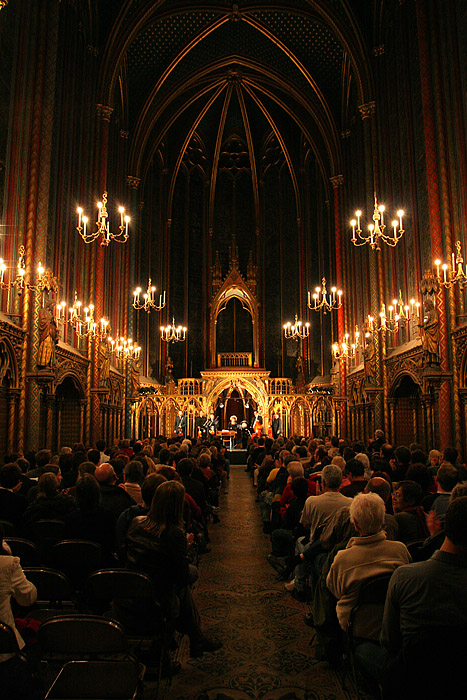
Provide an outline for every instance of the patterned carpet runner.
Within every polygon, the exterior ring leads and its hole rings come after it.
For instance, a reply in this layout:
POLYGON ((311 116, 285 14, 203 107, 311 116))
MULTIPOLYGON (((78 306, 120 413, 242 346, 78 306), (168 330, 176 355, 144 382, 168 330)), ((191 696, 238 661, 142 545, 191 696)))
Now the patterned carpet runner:
POLYGON ((244 470, 244 465, 231 468, 229 493, 221 497, 220 524, 210 526, 213 552, 203 555, 200 565, 200 578, 195 591, 195 597, 201 614, 204 631, 221 639, 224 647, 218 651, 193 660, 189 659, 189 641, 184 638, 179 658, 183 669, 163 695, 170 700, 333 700, 349 699, 352 695, 343 691, 336 674, 327 663, 317 662, 310 643, 313 631, 304 624, 304 615, 308 609, 307 605, 296 601, 283 589, 283 583, 276 581, 276 575, 265 559, 270 549, 269 536, 262 534, 259 509, 250 477, 244 470))

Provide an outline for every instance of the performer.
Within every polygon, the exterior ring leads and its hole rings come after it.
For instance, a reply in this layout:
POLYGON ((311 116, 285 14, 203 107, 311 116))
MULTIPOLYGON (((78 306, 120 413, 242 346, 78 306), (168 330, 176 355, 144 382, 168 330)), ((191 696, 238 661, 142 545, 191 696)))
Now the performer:
POLYGON ((258 410, 254 410, 254 415, 251 427, 252 432, 256 434, 259 438, 262 435, 263 421, 262 415, 260 414, 258 410))
POLYGON ((277 439, 278 436, 282 434, 282 422, 280 417, 278 413, 275 413, 271 424, 272 430, 272 435, 273 439, 277 439))
POLYGON ((195 421, 195 428, 196 436, 200 438, 205 439, 207 434, 207 429, 206 425, 208 420, 201 409, 198 416, 195 421))
POLYGON ((184 438, 186 434, 186 418, 183 414, 182 410, 179 410, 176 419, 175 417, 174 429, 173 431, 175 435, 184 438))
POLYGON ((246 449, 248 441, 248 439, 251 435, 251 432, 248 426, 248 425, 247 421, 243 421, 241 425, 242 447, 242 449, 246 449))
POLYGON ((215 419, 214 413, 211 412, 207 421, 206 424, 207 431, 209 436, 215 436, 217 432, 218 426, 218 421, 216 417, 215 419))

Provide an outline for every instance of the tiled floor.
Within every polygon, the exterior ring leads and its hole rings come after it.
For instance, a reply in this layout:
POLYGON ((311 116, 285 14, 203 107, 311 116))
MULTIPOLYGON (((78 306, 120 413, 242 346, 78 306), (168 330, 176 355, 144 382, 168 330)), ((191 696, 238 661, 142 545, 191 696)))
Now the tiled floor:
POLYGON ((327 664, 318 662, 314 657, 310 641, 313 632, 302 622, 307 606, 294 600, 283 588, 265 559, 269 549, 269 537, 262 533, 259 510, 251 480, 242 467, 232 467, 229 493, 221 498, 220 524, 210 526, 212 541, 212 552, 203 556, 200 567, 200 578, 195 594, 205 631, 223 640, 224 647, 219 651, 194 660, 189 659, 189 647, 185 637, 180 654, 182 672, 173 679, 171 687, 165 690, 164 697, 173 700, 248 700, 253 699, 278 700, 339 700, 352 697, 342 690, 338 677, 327 664))

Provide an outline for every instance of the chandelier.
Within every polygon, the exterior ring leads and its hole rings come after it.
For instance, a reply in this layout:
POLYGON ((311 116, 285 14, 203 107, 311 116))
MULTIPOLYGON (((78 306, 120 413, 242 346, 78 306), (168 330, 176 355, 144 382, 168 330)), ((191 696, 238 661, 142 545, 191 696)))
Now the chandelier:
POLYGON ((439 283, 448 289, 457 283, 462 291, 467 284, 467 265, 465 272, 463 267, 464 263, 463 253, 462 255, 461 241, 456 241, 456 249, 457 253, 452 252, 451 270, 446 262, 443 265, 439 259, 435 260, 435 264, 437 271, 437 275, 439 283), (441 279, 440 268, 443 270, 443 279, 441 279))
POLYGON ((123 337, 116 339, 109 337, 108 340, 110 348, 110 353, 115 355, 118 359, 132 361, 136 361, 139 359, 141 352, 141 347, 134 344, 132 339, 127 339, 123 337))
POLYGON ((162 310, 166 304, 166 293, 164 290, 163 296, 159 294, 159 304, 156 303, 155 297, 156 287, 152 285, 152 281, 149 277, 147 290, 143 295, 143 302, 140 301, 140 296, 142 289, 138 286, 133 293, 133 307, 138 310, 144 309, 148 314, 151 309, 162 310))
POLYGON ((109 323, 105 318, 101 318, 98 324, 94 317, 94 305, 90 304, 83 308, 82 302, 78 298, 77 291, 75 291, 73 305, 68 308, 69 318, 66 318, 66 302, 62 301, 56 307, 56 312, 55 317, 57 322, 67 323, 72 327, 79 338, 91 337, 93 338, 97 337, 101 339, 107 336, 109 331, 109 323))
POLYGON ((368 320, 367 325, 370 332, 383 332, 396 333, 399 329, 400 323, 409 323, 415 312, 418 319, 420 316, 420 303, 415 301, 415 299, 410 299, 410 306, 403 301, 401 291, 399 289, 399 299, 392 299, 392 304, 389 305, 386 313, 386 305, 383 303, 379 316, 379 322, 375 321, 374 317, 368 315, 368 320))
POLYGON ((7 267, 3 258, 0 258, 0 288, 9 290, 14 287, 21 291, 27 286, 27 288, 33 291, 38 290, 42 290, 49 287, 45 280, 44 275, 46 271, 41 262, 40 261, 37 267, 37 283, 34 285, 25 283, 26 274, 25 253, 25 249, 24 245, 20 245, 18 252, 18 261, 16 267, 16 277, 10 282, 5 281, 5 274, 7 267))
POLYGON ((368 225, 369 236, 362 236, 361 221, 362 211, 358 209, 355 213, 356 218, 349 223, 352 227, 352 235, 351 242, 356 246, 361 246, 367 244, 374 250, 380 251, 380 240, 392 247, 395 247, 405 232, 403 228, 402 219, 405 212, 401 209, 397 211, 398 220, 394 219, 391 224, 392 228, 392 235, 385 234, 386 226, 384 222, 384 218, 385 206, 377 203, 376 192, 374 196, 375 203, 373 217, 373 223, 368 225))
POLYGON ((295 319, 293 324, 290 322, 284 324, 284 335, 286 339, 303 340, 309 337, 310 333, 310 325, 309 321, 304 324, 299 320, 295 313, 295 319))
POLYGON ((319 312, 322 308, 325 314, 334 310, 342 307, 342 290, 338 290, 334 285, 328 294, 326 284, 326 278, 323 277, 321 287, 316 287, 312 296, 313 300, 313 304, 311 301, 311 293, 308 291, 308 303, 307 301, 308 308, 319 312))
POLYGON ((186 337, 187 328, 180 325, 175 327, 174 317, 171 325, 163 326, 160 327, 161 335, 161 339, 166 342, 181 342, 185 341, 186 337))
POLYGON ((360 344, 360 332, 358 326, 356 324, 353 341, 352 343, 351 341, 349 332, 344 335, 344 340, 340 343, 334 343, 332 346, 332 353, 335 359, 345 358, 352 359, 356 357, 356 351, 360 344))
POLYGON ((93 232, 87 231, 88 217, 84 215, 82 207, 78 207, 77 211, 79 218, 77 229, 85 243, 92 243, 100 236, 102 236, 101 245, 107 247, 112 240, 121 243, 125 243, 129 237, 128 226, 131 218, 125 214, 125 208, 121 206, 117 209, 120 215, 120 226, 118 227, 119 233, 115 234, 110 231, 110 224, 108 220, 107 203, 107 192, 103 192, 102 202, 97 202, 97 213, 96 230, 93 232))

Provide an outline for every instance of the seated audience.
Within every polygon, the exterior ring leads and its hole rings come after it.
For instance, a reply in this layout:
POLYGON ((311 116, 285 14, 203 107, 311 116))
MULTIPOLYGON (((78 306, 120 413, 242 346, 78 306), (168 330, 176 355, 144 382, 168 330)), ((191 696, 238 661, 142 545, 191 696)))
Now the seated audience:
POLYGON ((350 484, 344 487, 341 487, 341 491, 342 495, 353 498, 357 494, 362 492, 365 488, 367 481, 364 476, 364 465, 362 461, 355 458, 346 463, 346 472, 350 480, 350 484))
POLYGON ((43 519, 63 520, 66 515, 76 508, 75 500, 72 497, 59 492, 59 480, 56 474, 52 472, 46 472, 39 477, 38 486, 38 491, 33 502, 29 505, 24 514, 24 527, 26 530, 36 522, 43 519))
POLYGON ((199 657, 205 652, 215 651, 221 647, 221 643, 206 636, 201 630, 199 613, 193 599, 190 586, 196 577, 196 570, 188 561, 188 547, 193 539, 193 534, 186 535, 184 530, 183 513, 185 488, 179 481, 163 482, 156 490, 148 515, 132 524, 127 535, 127 563, 129 567, 147 573, 152 579, 160 599, 168 614, 172 618, 178 631, 189 636, 190 642, 190 654, 192 658, 199 657))
POLYGON ((115 521, 122 512, 135 503, 132 497, 122 488, 117 485, 117 476, 111 463, 105 463, 96 468, 94 475, 99 484, 101 492, 101 500, 102 508, 112 513, 115 521))
MULTIPOLYGON (((35 603, 37 596, 37 591, 35 587, 26 577, 21 567, 19 558, 13 556, 3 541, 4 531, 0 528, 0 620, 11 628, 16 637, 20 649, 24 649, 25 643, 15 625, 15 618, 11 606, 12 598, 21 606, 28 607, 35 603)), ((34 691, 31 675, 29 668, 17 660, 13 654, 0 654, 0 683, 2 700, 39 700, 40 694, 34 691)))
MULTIPOLYGON (((337 600, 336 611, 340 626, 345 630, 348 624, 351 612, 357 603, 360 587, 366 581, 377 576, 394 571, 398 567, 411 561, 407 548, 402 542, 387 540, 383 527, 385 514, 384 502, 376 493, 356 494, 350 506, 350 518, 358 536, 350 538, 346 549, 337 552, 327 577, 327 586, 337 600)), ((369 638, 378 638, 380 629, 375 629, 376 620, 369 616, 359 630, 360 635, 369 638)))
POLYGON ((425 514, 421 506, 423 495, 420 485, 413 481, 406 480, 398 483, 393 495, 392 499, 394 514, 398 524, 398 535, 399 539, 406 544, 417 540, 424 539, 428 536, 425 514))
POLYGON ((19 493, 22 486, 21 475, 21 470, 16 463, 8 463, 3 465, 0 470, 0 518, 11 523, 17 528, 21 523, 22 517, 27 507, 28 503, 26 497, 19 493))
POLYGON ((143 467, 140 461, 132 460, 125 466, 123 471, 124 477, 124 481, 121 486, 131 497, 138 505, 143 506, 143 500, 141 492, 141 485, 144 479, 143 472, 143 467))
POLYGON ((450 504, 446 513, 445 526, 445 538, 441 547, 429 560, 399 567, 392 576, 386 600, 381 637, 381 646, 363 644, 356 648, 356 656, 360 666, 382 686, 384 697, 408 699, 418 697, 430 700, 441 697, 451 698, 460 697, 462 692, 465 656, 465 636, 467 632, 467 598, 465 594, 467 582, 467 497, 459 497, 450 504))

